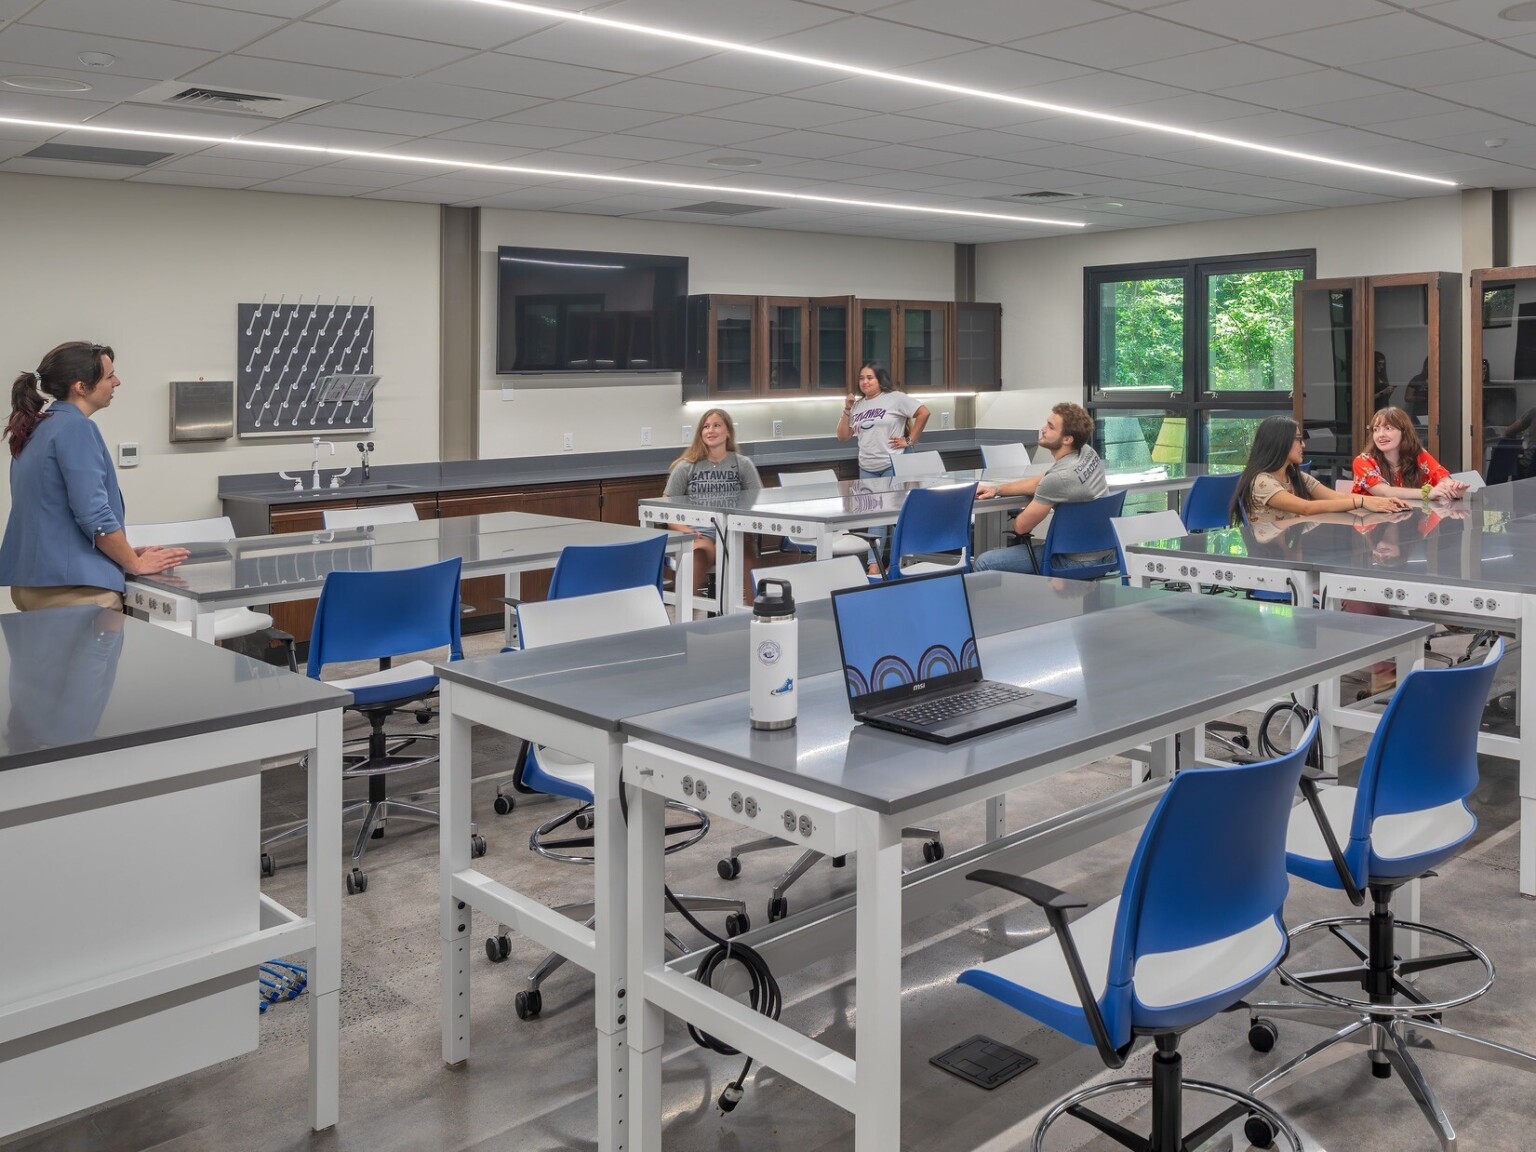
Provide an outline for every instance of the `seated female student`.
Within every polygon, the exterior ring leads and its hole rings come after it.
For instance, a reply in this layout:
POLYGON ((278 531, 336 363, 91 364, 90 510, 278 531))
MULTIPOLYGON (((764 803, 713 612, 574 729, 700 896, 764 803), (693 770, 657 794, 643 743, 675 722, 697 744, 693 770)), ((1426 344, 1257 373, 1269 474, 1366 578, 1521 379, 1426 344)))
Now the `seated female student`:
MULTIPOLYGON (((668 497, 708 498, 718 496, 733 497, 744 494, 749 500, 763 487, 753 461, 738 453, 733 423, 725 411, 717 408, 706 411, 698 422, 691 444, 673 464, 664 493, 668 497)), ((695 534, 694 557, 696 591, 703 592, 716 563, 717 545, 715 528, 711 526, 696 527, 675 523, 668 526, 677 531, 691 531, 695 534)))
POLYGON ((1299 425, 1287 416, 1273 416, 1264 420, 1256 430, 1249 460, 1239 480, 1231 508, 1233 524, 1245 519, 1252 525, 1270 524, 1298 517, 1337 512, 1389 512, 1407 509, 1407 502, 1395 496, 1332 492, 1322 483, 1301 470, 1304 442, 1299 425))
POLYGON ((1371 446, 1353 460, 1354 493, 1381 496, 1394 496, 1409 500, 1417 499, 1424 495, 1437 500, 1458 499, 1466 493, 1467 485, 1451 477, 1450 473, 1421 446, 1412 421, 1401 408, 1387 407, 1373 413, 1370 426, 1371 446))

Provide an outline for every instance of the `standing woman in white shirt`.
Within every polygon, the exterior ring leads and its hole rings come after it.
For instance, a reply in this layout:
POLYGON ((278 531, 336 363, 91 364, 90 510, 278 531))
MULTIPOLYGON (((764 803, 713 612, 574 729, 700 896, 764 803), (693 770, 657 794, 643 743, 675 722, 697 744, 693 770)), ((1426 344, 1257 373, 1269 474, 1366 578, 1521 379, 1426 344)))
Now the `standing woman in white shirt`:
POLYGON ((861 367, 857 380, 859 394, 847 396, 835 436, 842 442, 857 437, 859 449, 858 459, 861 478, 895 475, 891 455, 915 448, 929 418, 929 409, 912 397, 896 390, 888 370, 877 361, 866 361, 861 367))

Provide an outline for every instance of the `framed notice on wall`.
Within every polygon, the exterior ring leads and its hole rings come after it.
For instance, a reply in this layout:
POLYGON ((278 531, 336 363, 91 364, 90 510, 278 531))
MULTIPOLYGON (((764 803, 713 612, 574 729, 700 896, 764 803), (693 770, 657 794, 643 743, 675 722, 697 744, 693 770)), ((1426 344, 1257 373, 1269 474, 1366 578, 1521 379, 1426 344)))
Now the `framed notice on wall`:
POLYGON ((374 310, 371 303, 362 305, 317 297, 313 302, 240 304, 237 310, 238 345, 236 411, 239 437, 307 436, 340 432, 363 432, 373 430, 374 399, 371 387, 364 393, 331 386, 337 377, 371 376, 373 370, 374 310))

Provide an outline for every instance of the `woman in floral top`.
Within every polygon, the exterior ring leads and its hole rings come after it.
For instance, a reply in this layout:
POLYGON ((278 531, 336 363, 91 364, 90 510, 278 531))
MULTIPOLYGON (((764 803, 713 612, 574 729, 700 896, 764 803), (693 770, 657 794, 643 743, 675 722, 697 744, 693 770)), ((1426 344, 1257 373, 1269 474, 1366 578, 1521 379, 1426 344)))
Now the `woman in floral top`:
POLYGON ((1412 420, 1402 409, 1387 406, 1373 414, 1370 429, 1371 447, 1353 460, 1354 493, 1365 495, 1396 496, 1405 499, 1424 497, 1440 500, 1459 499, 1468 487, 1456 479, 1420 445, 1412 420))

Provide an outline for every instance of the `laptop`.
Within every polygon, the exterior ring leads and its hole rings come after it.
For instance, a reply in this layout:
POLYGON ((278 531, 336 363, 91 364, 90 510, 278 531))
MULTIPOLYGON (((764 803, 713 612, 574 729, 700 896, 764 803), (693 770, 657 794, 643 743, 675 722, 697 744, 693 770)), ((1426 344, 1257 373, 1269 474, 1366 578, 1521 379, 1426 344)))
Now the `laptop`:
POLYGON ((980 665, 964 576, 956 573, 920 577, 834 592, 832 605, 850 707, 855 718, 865 724, 940 743, 948 744, 1075 707, 1075 699, 985 679, 980 665))

